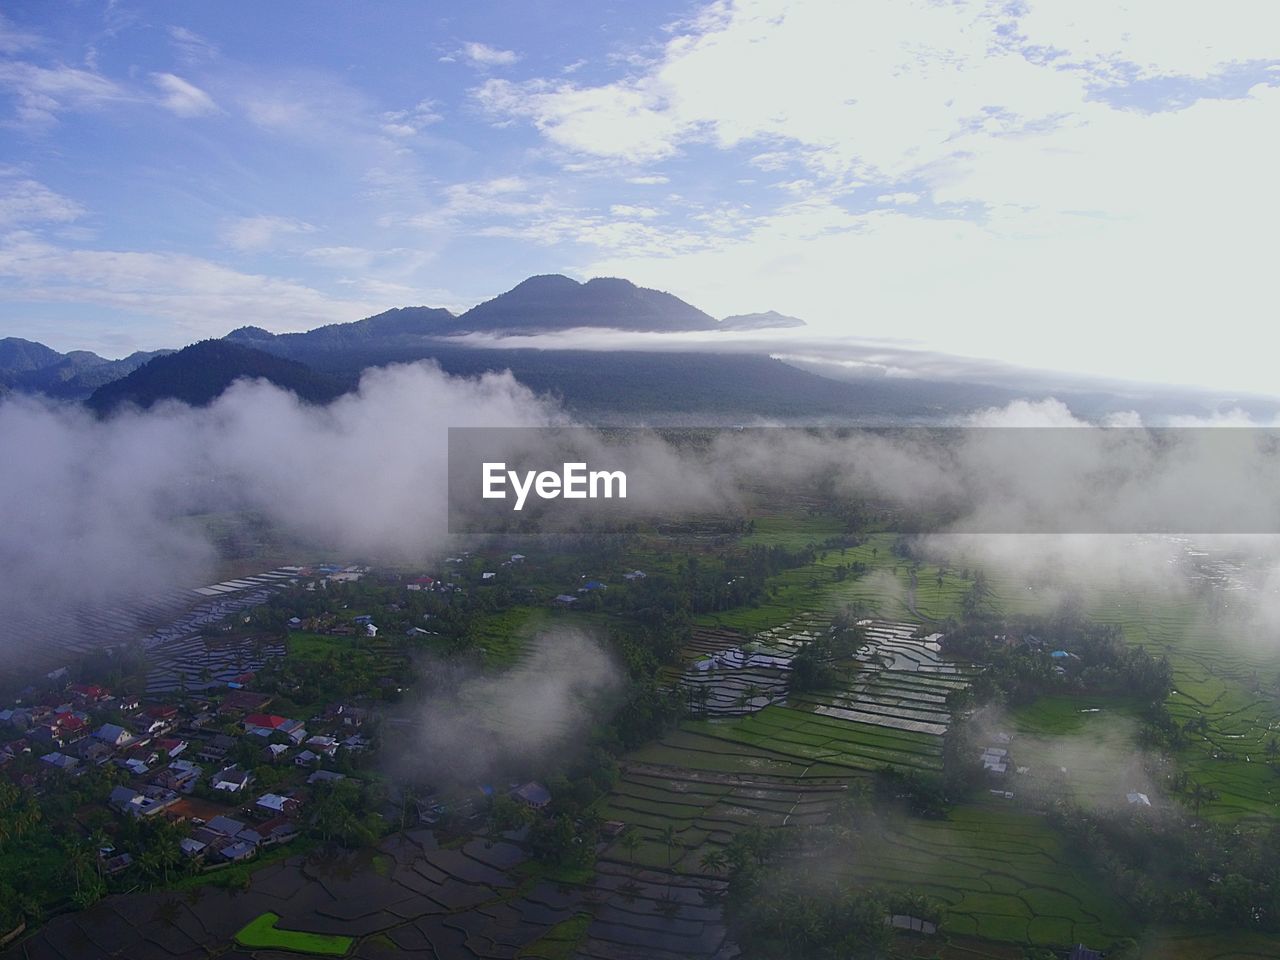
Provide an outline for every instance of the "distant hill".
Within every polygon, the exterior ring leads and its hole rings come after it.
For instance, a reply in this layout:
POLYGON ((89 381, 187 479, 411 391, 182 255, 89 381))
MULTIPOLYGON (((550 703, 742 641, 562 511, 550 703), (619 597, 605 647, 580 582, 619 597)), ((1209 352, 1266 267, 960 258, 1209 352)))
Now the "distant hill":
POLYGON ((0 375, 15 375, 41 369, 57 362, 63 357, 60 353, 40 343, 13 337, 0 339, 0 375))
POLYGON ((603 327, 634 331, 666 331, 715 330, 718 326, 714 318, 668 293, 640 287, 624 279, 597 278, 581 283, 561 275, 542 275, 529 278, 510 290, 465 312, 454 323, 456 331, 498 331, 529 332, 585 327, 603 327))
POLYGON ((225 340, 290 356, 303 356, 312 352, 357 349, 375 342, 419 341, 423 338, 447 336, 456 332, 453 325, 457 318, 448 309, 417 306, 393 309, 355 322, 329 325, 298 333, 273 334, 259 327, 244 327, 236 329, 226 336, 225 340))
POLYGON ((736 315, 723 318, 719 324, 719 329, 727 331, 740 330, 795 328, 807 326, 806 322, 798 318, 781 314, 776 311, 771 310, 766 312, 736 315))
POLYGON ((109 360, 89 351, 78 350, 63 354, 40 343, 14 338, 0 339, 0 383, 17 392, 36 393, 67 399, 82 399, 88 397, 96 388, 127 375, 151 359, 170 351, 137 352, 121 360, 109 360))
POLYGON ((154 358, 128 375, 97 389, 87 401, 88 407, 103 414, 129 403, 146 409, 163 400, 174 399, 196 406, 207 405, 234 382, 244 377, 265 379, 311 402, 328 402, 344 392, 345 384, 327 375, 316 373, 304 364, 226 340, 205 340, 174 353, 154 358))

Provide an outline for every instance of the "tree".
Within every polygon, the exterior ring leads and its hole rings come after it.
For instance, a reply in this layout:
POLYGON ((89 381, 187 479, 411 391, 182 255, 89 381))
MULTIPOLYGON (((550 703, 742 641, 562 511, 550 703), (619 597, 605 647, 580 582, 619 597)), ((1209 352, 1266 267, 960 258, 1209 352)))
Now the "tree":
POLYGON ((722 873, 727 871, 729 866, 729 859, 726 853, 721 849, 716 848, 708 851, 701 857, 700 864, 703 869, 713 873, 722 873))
POLYGON ((672 867, 673 851, 678 841, 676 831, 673 825, 669 824, 660 832, 660 839, 666 847, 667 855, 667 868, 672 867))
POLYGON ((627 853, 629 862, 634 865, 635 858, 635 854, 641 842, 640 838, 634 827, 627 827, 619 839, 620 844, 627 853))

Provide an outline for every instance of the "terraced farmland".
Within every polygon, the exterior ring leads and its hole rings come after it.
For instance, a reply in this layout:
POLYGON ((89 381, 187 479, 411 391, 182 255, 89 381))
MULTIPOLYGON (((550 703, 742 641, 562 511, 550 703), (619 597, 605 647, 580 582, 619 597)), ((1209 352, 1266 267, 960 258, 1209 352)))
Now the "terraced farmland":
MULTIPOLYGON (((92 957, 161 960, 208 955, 208 947, 228 946, 266 911, 279 917, 279 929, 306 932, 314 939, 349 936, 355 942, 348 955, 363 960, 406 955, 432 960, 511 960, 520 955, 537 956, 558 938, 563 954, 607 960, 630 960, 639 955, 658 958, 727 956, 719 906, 708 906, 705 896, 723 890, 723 880, 652 872, 615 863, 603 863, 589 885, 569 887, 520 873, 527 854, 511 843, 473 839, 457 849, 437 848, 429 832, 417 831, 384 840, 371 863, 369 853, 308 859, 293 857, 255 872, 245 893, 203 888, 190 898, 161 893, 109 897, 85 911, 56 918, 5 956, 28 958, 92 957)), ((275 958, 285 955, 248 937, 229 956, 275 958)))
POLYGON ((616 841, 606 854, 609 859, 696 874, 705 872, 700 861, 707 849, 728 844, 737 832, 754 827, 773 828, 824 823, 834 803, 847 793, 846 781, 836 778, 797 779, 773 774, 722 773, 635 762, 627 764, 601 815, 631 824, 642 843, 631 853, 616 841), (674 829, 674 842, 669 847, 662 836, 667 826, 674 829))
POLYGON ((886 819, 864 856, 850 866, 850 874, 868 883, 906 886, 923 891, 946 903, 942 927, 947 932, 1015 942, 1048 944, 1105 943, 1130 932, 1121 912, 1040 818, 1008 808, 979 805, 954 809, 948 820, 928 820, 900 817, 886 819))

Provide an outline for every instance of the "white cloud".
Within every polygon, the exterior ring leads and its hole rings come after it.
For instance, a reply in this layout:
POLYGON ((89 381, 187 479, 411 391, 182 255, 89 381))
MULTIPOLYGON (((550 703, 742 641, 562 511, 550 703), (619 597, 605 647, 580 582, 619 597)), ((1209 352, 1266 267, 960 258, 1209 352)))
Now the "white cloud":
POLYGON ((1280 34, 1280 10, 1272 0, 1222 0, 1195 12, 1170 5, 1166 0, 1127 0, 1123 4, 1099 0, 1075 0, 1068 4, 1045 2, 1031 4, 1017 22, 1028 43, 1063 50, 1065 59, 1081 62, 1103 73, 1116 63, 1130 64, 1146 77, 1175 75, 1205 78, 1220 70, 1224 64, 1276 59, 1279 54, 1277 39, 1280 34))
POLYGON ((492 78, 472 93, 480 105, 497 119, 517 117, 530 120, 548 139, 559 146, 595 155, 644 162, 665 158, 675 153, 683 127, 677 118, 659 109, 655 94, 645 84, 620 84, 591 88, 578 87, 570 83, 550 84, 544 81, 518 83, 492 78))
POLYGON ((461 56, 470 66, 483 69, 495 67, 502 67, 514 65, 520 58, 516 51, 496 48, 480 42, 466 42, 455 56, 461 56))
POLYGON ((285 238, 315 231, 315 226, 307 222, 289 218, 267 215, 238 218, 225 222, 220 229, 220 237, 225 243, 242 252, 258 252, 274 248, 285 238))
POLYGON ((0 12, 0 53, 13 54, 38 46, 41 41, 39 36, 35 33, 18 28, 0 12))
POLYGON ((49 127, 57 122, 57 115, 65 110, 92 108, 111 102, 134 101, 138 99, 116 83, 92 71, 61 65, 49 68, 21 61, 0 62, 0 87, 8 90, 14 96, 16 119, 20 125, 35 129, 49 127))
POLYGON ((623 204, 613 204, 609 211, 611 216, 621 218, 642 219, 652 219, 660 216, 660 212, 652 207, 623 204))
POLYGON ((437 108, 437 102, 431 99, 423 99, 412 110, 390 111, 382 114, 382 131, 388 135, 397 138, 411 137, 419 133, 426 127, 441 121, 443 117, 437 108))
MULTIPOLYGON (((719 165, 738 163, 785 174, 770 209, 704 211, 691 216, 691 233, 666 253, 642 229, 585 230, 578 239, 601 247, 582 272, 621 276, 677 293, 716 314, 750 312, 764 302, 822 325, 876 337, 911 333, 934 348, 1048 368, 1075 367, 1114 377, 1194 382, 1276 392, 1266 350, 1241 359, 1239 344, 1257 341, 1260 306, 1272 301, 1267 258, 1280 205, 1273 183, 1274 131, 1280 128, 1280 90, 1257 63, 1280 64, 1280 7, 1266 0, 1236 0, 1192 22, 1155 0, 1116 6, 1096 0, 1067 6, 1042 0, 933 3, 926 0, 743 0, 713 4, 690 24, 677 24, 659 56, 604 84, 578 85, 556 78, 485 82, 472 93, 497 122, 528 121, 573 164, 581 157, 646 164, 685 151, 718 150, 719 165), (1247 68, 1259 79, 1247 95, 1216 80, 1247 68), (1177 111, 1160 101, 1164 87, 1179 90, 1177 111)), ((547 240, 569 235, 563 215, 522 226, 547 240)))
POLYGON ((76 202, 55 192, 37 181, 11 175, 10 171, 0 170, 0 228, 26 224, 49 223, 66 223, 76 220, 85 213, 84 208, 76 202))
POLYGON ((661 185, 669 182, 669 177, 662 175, 639 175, 626 178, 626 182, 635 185, 661 185))
POLYGON ((151 78, 164 95, 160 102, 163 107, 178 116, 188 118, 220 112, 218 106, 206 92, 172 73, 152 73, 151 78))
POLYGON ((279 332, 308 329, 323 324, 359 319, 386 308, 382 303, 333 297, 297 282, 241 272, 201 258, 180 254, 78 249, 57 246, 20 233, 10 235, 0 246, 0 302, 84 303, 128 312, 139 329, 146 327, 146 318, 163 321, 163 332, 141 345, 154 347, 169 344, 176 339, 221 336, 233 328, 250 323, 279 332))
POLYGON ((198 64, 207 62, 218 58, 219 52, 217 46, 202 36, 187 28, 179 26, 172 26, 169 30, 171 40, 182 61, 187 64, 198 64))

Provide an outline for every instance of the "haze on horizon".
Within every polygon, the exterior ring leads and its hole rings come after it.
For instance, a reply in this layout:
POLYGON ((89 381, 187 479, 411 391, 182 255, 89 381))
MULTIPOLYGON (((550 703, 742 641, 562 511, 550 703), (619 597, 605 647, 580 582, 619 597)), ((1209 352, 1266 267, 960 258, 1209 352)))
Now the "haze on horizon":
POLYGON ((1112 379, 1175 383, 1276 394, 1269 312, 1280 143, 1280 8, 1267 0, 1230 0, 1194 20, 1159 2, 845 3, 834 0, 731 0, 600 6, 573 2, 504 6, 500 18, 475 5, 452 4, 426 15, 418 4, 255 7, 250 17, 224 4, 123 2, 101 5, 7 4, 0 25, 0 334, 111 355, 178 345, 250 324, 280 332, 357 319, 397 305, 423 304, 461 310, 537 273, 620 276, 676 295, 716 316, 773 309, 806 319, 815 338, 881 338, 921 350, 1112 379))

